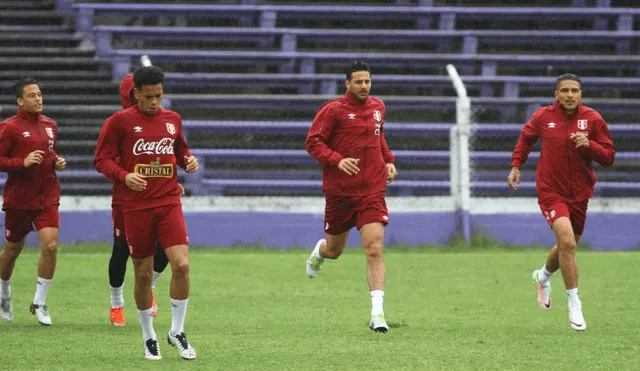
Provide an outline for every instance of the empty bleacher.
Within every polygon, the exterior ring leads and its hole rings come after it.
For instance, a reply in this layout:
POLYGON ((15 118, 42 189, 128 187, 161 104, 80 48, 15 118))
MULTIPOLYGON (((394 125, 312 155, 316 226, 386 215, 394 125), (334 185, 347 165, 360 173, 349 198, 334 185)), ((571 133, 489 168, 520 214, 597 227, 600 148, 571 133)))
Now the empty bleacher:
MULTIPOLYGON (((449 193, 448 130, 455 121, 456 97, 444 68, 450 62, 458 68, 472 98, 475 125, 471 157, 474 168, 472 188, 474 195, 505 195, 505 178, 519 129, 537 107, 551 103, 555 77, 567 71, 583 76, 584 102, 601 111, 610 124, 619 152, 615 168, 599 172, 598 195, 640 195, 627 169, 636 169, 638 155, 633 144, 639 135, 640 95, 636 87, 640 81, 640 9, 630 2, 602 0, 568 0, 555 2, 553 7, 521 6, 515 1, 431 1, 381 0, 362 5, 353 1, 322 5, 307 5, 285 1, 239 1, 236 5, 195 1, 191 4, 108 3, 80 2, 73 5, 73 18, 49 8, 35 11, 42 33, 15 32, 16 22, 0 23, 0 48, 6 58, 0 59, 0 87, 8 86, 16 73, 34 74, 42 79, 46 113, 60 122, 59 152, 72 154, 69 173, 61 175, 64 189, 75 194, 109 194, 109 184, 91 168, 91 154, 102 121, 119 107, 118 80, 138 66, 142 53, 166 71, 166 93, 174 108, 184 116, 188 141, 205 166, 201 174, 185 178, 190 194, 242 194, 320 195, 320 168, 304 151, 304 138, 315 111, 323 102, 344 93, 344 67, 352 58, 369 61, 374 71, 372 94, 383 98, 388 108, 385 135, 398 160, 401 177, 389 188, 389 195, 440 195, 449 193)), ((534 159, 532 155, 520 195, 535 194, 534 159)), ((11 98, 0 102, 1 115, 6 117, 16 110, 11 98)))

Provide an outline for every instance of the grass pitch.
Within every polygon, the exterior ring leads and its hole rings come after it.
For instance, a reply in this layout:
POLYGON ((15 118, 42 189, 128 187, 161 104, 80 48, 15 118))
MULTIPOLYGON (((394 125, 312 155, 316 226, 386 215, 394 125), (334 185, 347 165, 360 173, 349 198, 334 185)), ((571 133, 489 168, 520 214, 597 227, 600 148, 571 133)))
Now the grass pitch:
POLYGON ((640 368, 640 324, 637 276, 640 253, 606 253, 579 251, 580 293, 588 329, 583 333, 576 333, 569 327, 566 296, 559 273, 552 278, 554 307, 544 312, 537 307, 535 286, 530 282, 530 273, 544 263, 547 250, 496 249, 449 252, 434 249, 386 250, 387 278, 385 293, 385 315, 392 328, 388 334, 373 334, 368 328, 370 301, 365 276, 365 258, 360 250, 349 250, 337 261, 326 261, 319 276, 312 280, 305 277, 304 266, 308 251, 268 251, 256 249, 202 250, 192 249, 191 294, 185 329, 199 357, 195 361, 186 362, 165 342, 171 319, 168 292, 170 274, 167 270, 157 284, 159 315, 154 322, 164 360, 144 361, 141 333, 133 298, 132 268, 130 262, 125 283, 127 326, 119 329, 109 325, 108 247, 104 246, 61 247, 56 274, 47 299, 54 326, 43 328, 27 310, 34 294, 38 249, 27 249, 18 261, 12 283, 15 318, 13 324, 0 323, 3 344, 0 361, 3 370, 86 370, 197 369, 240 370, 387 370, 490 369, 619 370, 640 368))

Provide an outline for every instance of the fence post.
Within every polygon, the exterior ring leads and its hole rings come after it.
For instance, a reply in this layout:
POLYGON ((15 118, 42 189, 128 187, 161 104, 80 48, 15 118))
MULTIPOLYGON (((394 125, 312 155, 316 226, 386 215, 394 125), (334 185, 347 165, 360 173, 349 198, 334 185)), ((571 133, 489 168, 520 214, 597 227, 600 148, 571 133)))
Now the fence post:
POLYGON ((451 145, 452 157, 452 162, 457 161, 456 165, 451 167, 452 190, 455 185, 458 189, 451 194, 455 199, 455 204, 460 217, 460 224, 465 242, 470 245, 471 239, 470 202, 470 162, 469 139, 471 132, 471 102, 467 95, 466 89, 456 69, 453 65, 449 64, 446 68, 458 96, 456 104, 456 124, 451 132, 451 137, 454 139, 451 145))

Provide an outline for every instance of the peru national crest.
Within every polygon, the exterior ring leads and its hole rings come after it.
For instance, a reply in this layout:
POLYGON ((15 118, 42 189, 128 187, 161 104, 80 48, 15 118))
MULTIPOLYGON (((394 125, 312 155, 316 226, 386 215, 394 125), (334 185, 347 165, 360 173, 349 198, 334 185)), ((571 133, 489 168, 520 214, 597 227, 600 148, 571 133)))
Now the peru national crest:
POLYGON ((577 120, 577 125, 580 130, 585 130, 587 127, 588 120, 577 120))
POLYGON ((382 116, 380 111, 378 110, 374 110, 373 112, 373 116, 375 120, 379 122, 382 121, 382 116))
POLYGON ((174 124, 170 123, 166 123, 166 127, 168 132, 173 135, 174 134, 176 133, 175 126, 174 124))

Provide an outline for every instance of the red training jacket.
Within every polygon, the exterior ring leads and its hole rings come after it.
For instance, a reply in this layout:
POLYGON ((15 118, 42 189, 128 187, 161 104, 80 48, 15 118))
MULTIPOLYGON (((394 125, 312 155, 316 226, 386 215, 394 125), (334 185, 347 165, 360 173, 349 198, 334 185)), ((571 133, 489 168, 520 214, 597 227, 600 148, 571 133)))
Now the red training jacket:
POLYGON ((136 106, 117 112, 106 120, 101 131, 95 151, 94 162, 95 168, 113 182, 124 183, 127 173, 137 172, 147 176, 147 189, 139 193, 125 187, 122 206, 124 211, 147 209, 170 204, 180 204, 180 192, 177 182, 177 166, 185 168, 185 157, 191 156, 182 132, 182 120, 178 113, 160 108, 156 115, 147 115, 136 106), (116 158, 120 158, 121 166, 116 163, 116 158))
POLYGON ((305 146, 308 153, 318 160, 323 166, 323 190, 327 195, 362 196, 386 191, 387 180, 386 163, 394 163, 394 157, 387 145, 384 134, 385 105, 379 98, 369 97, 363 103, 358 100, 348 91, 343 97, 332 100, 324 104, 317 113, 306 138, 305 146), (358 174, 350 176, 337 168, 338 164, 344 158, 355 158, 360 160, 358 166, 360 170, 358 174))
POLYGON ((512 167, 521 167, 527 159, 533 145, 537 142, 538 138, 542 138, 542 145, 540 158, 537 166, 536 185, 539 201, 550 197, 561 196, 573 201, 582 201, 592 197, 596 178, 592 164, 593 160, 603 166, 610 166, 614 163, 615 150, 606 122, 596 110, 580 104, 576 113, 568 115, 561 106, 557 101, 552 105, 539 108, 522 130, 512 156, 512 167), (569 138, 574 133, 583 133, 589 138, 590 148, 575 148, 575 142, 569 138))
POLYGON ((4 187, 3 198, 3 210, 10 209, 37 210, 53 205, 59 205, 60 199, 60 184, 55 171, 57 128, 56 122, 50 118, 41 114, 31 114, 19 108, 17 114, 7 119, 0 124, 0 171, 9 173, 4 187), (24 168, 24 159, 35 150, 44 150, 42 165, 33 165, 28 168, 24 168))

